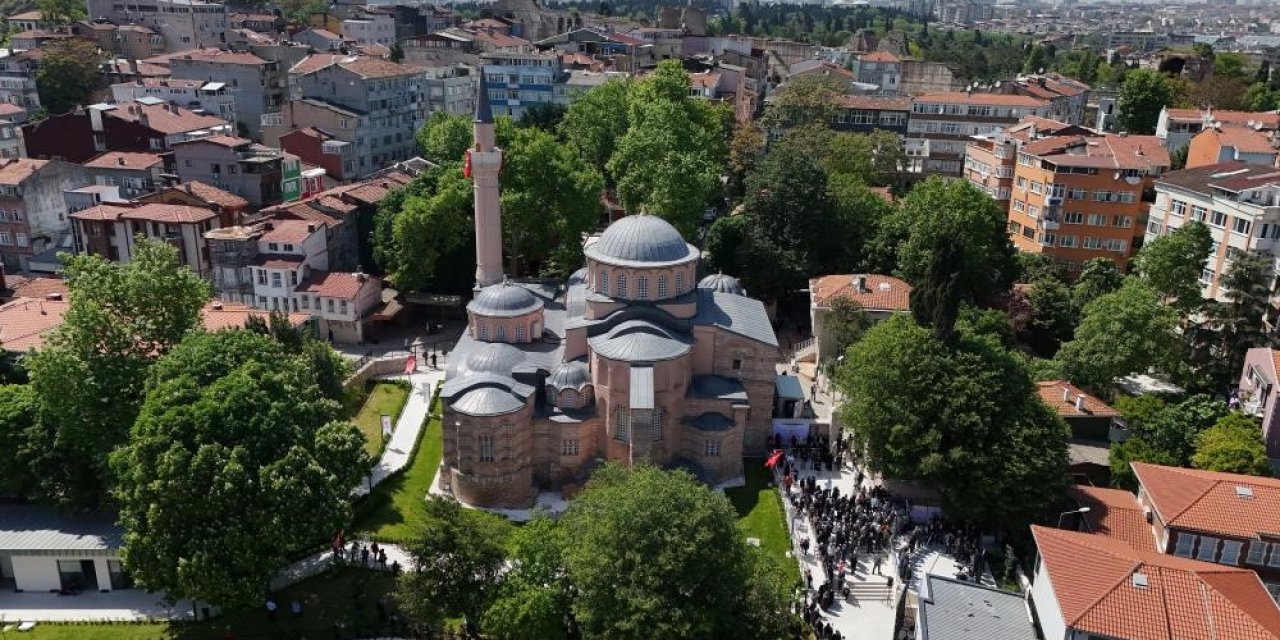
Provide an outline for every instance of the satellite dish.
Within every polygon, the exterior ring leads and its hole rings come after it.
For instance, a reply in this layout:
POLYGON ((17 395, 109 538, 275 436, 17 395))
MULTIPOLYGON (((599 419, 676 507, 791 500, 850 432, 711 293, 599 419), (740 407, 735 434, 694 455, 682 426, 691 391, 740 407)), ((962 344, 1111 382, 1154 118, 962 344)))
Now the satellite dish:
POLYGON ((1044 74, 1045 71, 1043 67, 1040 67, 1037 73, 1040 74, 1044 74))
POLYGON ((994 83, 994 87, 997 88, 998 88, 1001 86, 1002 82, 998 80, 994 83))

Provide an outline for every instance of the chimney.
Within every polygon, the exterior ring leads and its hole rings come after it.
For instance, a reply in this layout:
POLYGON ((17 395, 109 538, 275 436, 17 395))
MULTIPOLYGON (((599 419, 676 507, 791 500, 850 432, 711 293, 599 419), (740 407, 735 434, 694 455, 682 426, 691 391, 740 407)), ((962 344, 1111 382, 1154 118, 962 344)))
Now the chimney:
POLYGON ((1070 389, 1067 385, 1062 388, 1062 398, 1064 403, 1070 401, 1070 389))
POLYGON ((216 300, 211 303, 211 308, 215 310, 222 310, 223 306, 221 301, 216 301, 216 300))
POLYGON ((121 156, 116 158, 116 164, 119 166, 125 166, 126 162, 125 157, 121 156))
POLYGON ((865 275, 860 275, 857 279, 857 291, 860 293, 867 293, 867 279, 865 275))
POLYGON ((308 222, 307 227, 308 232, 315 232, 317 226, 313 223, 309 223, 308 222))
POLYGON ((1075 407, 1077 411, 1084 411, 1084 404, 1085 396, 1082 394, 1077 394, 1075 401, 1075 407))
POLYGON ((62 300, 62 292, 51 292, 46 295, 46 299, 52 301, 58 301, 62 300))

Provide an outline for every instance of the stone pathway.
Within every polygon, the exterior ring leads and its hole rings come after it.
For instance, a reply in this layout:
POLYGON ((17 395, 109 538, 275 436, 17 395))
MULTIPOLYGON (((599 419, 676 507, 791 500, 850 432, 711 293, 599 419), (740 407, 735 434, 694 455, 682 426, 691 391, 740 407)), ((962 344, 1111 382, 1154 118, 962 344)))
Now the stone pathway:
POLYGON ((379 377, 378 380, 408 380, 412 386, 411 392, 395 426, 391 438, 387 443, 378 462, 372 469, 367 481, 354 489, 353 494, 357 497, 363 496, 388 477, 406 466, 410 459, 427 415, 435 388, 443 382, 445 375, 442 361, 440 369, 420 369, 408 376, 400 375, 379 377))

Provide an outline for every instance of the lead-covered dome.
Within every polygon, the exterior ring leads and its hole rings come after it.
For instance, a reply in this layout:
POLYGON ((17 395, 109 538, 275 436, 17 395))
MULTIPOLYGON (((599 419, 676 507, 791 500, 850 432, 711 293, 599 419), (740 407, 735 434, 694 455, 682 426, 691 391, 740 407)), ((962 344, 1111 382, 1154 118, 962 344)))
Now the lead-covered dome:
POLYGON ((746 296, 746 292, 737 278, 723 274, 713 274, 705 277, 698 284, 698 289, 706 289, 718 292, 742 296, 746 296))
POLYGON ((508 344, 502 343, 488 343, 468 356, 466 362, 466 367, 468 374, 487 373, 510 376, 514 368, 525 360, 525 354, 518 349, 508 344))
POLYGON ((558 390, 569 389, 580 389, 587 385, 593 384, 588 365, 581 361, 572 361, 558 364, 551 371, 546 380, 546 384, 558 390))
POLYGON ((514 317, 528 314, 543 308, 543 303, 541 299, 526 288, 507 282, 503 282, 486 287, 480 290, 466 307, 468 311, 475 314, 488 317, 514 317))
POLYGON ((586 256, 597 261, 623 266, 649 266, 675 264, 685 262, 698 256, 697 249, 688 243, 672 225, 657 216, 640 214, 627 216, 613 223, 601 234, 600 238, 585 249, 586 256))

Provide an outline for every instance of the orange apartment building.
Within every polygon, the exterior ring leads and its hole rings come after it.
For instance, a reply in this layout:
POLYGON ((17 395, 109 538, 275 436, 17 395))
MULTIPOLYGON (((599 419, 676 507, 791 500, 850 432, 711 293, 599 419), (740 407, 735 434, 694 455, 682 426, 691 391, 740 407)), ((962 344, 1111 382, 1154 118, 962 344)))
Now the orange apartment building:
POLYGON ((1086 260, 1102 257, 1112 260, 1123 272, 1145 235, 1147 210, 1154 198, 1154 179, 1170 167, 1170 157, 1156 136, 1142 136, 1090 134, 1046 137, 1028 142, 1018 149, 1008 212, 1008 229, 1014 243, 1020 251, 1045 254, 1075 270, 1086 260))
POLYGON ((1003 209, 1008 210, 1014 179, 1017 151, 1022 144, 1047 136, 1091 133, 1090 129, 1037 116, 1026 116, 1016 124, 989 137, 977 139, 966 144, 965 161, 963 175, 967 180, 993 197, 1003 209))

